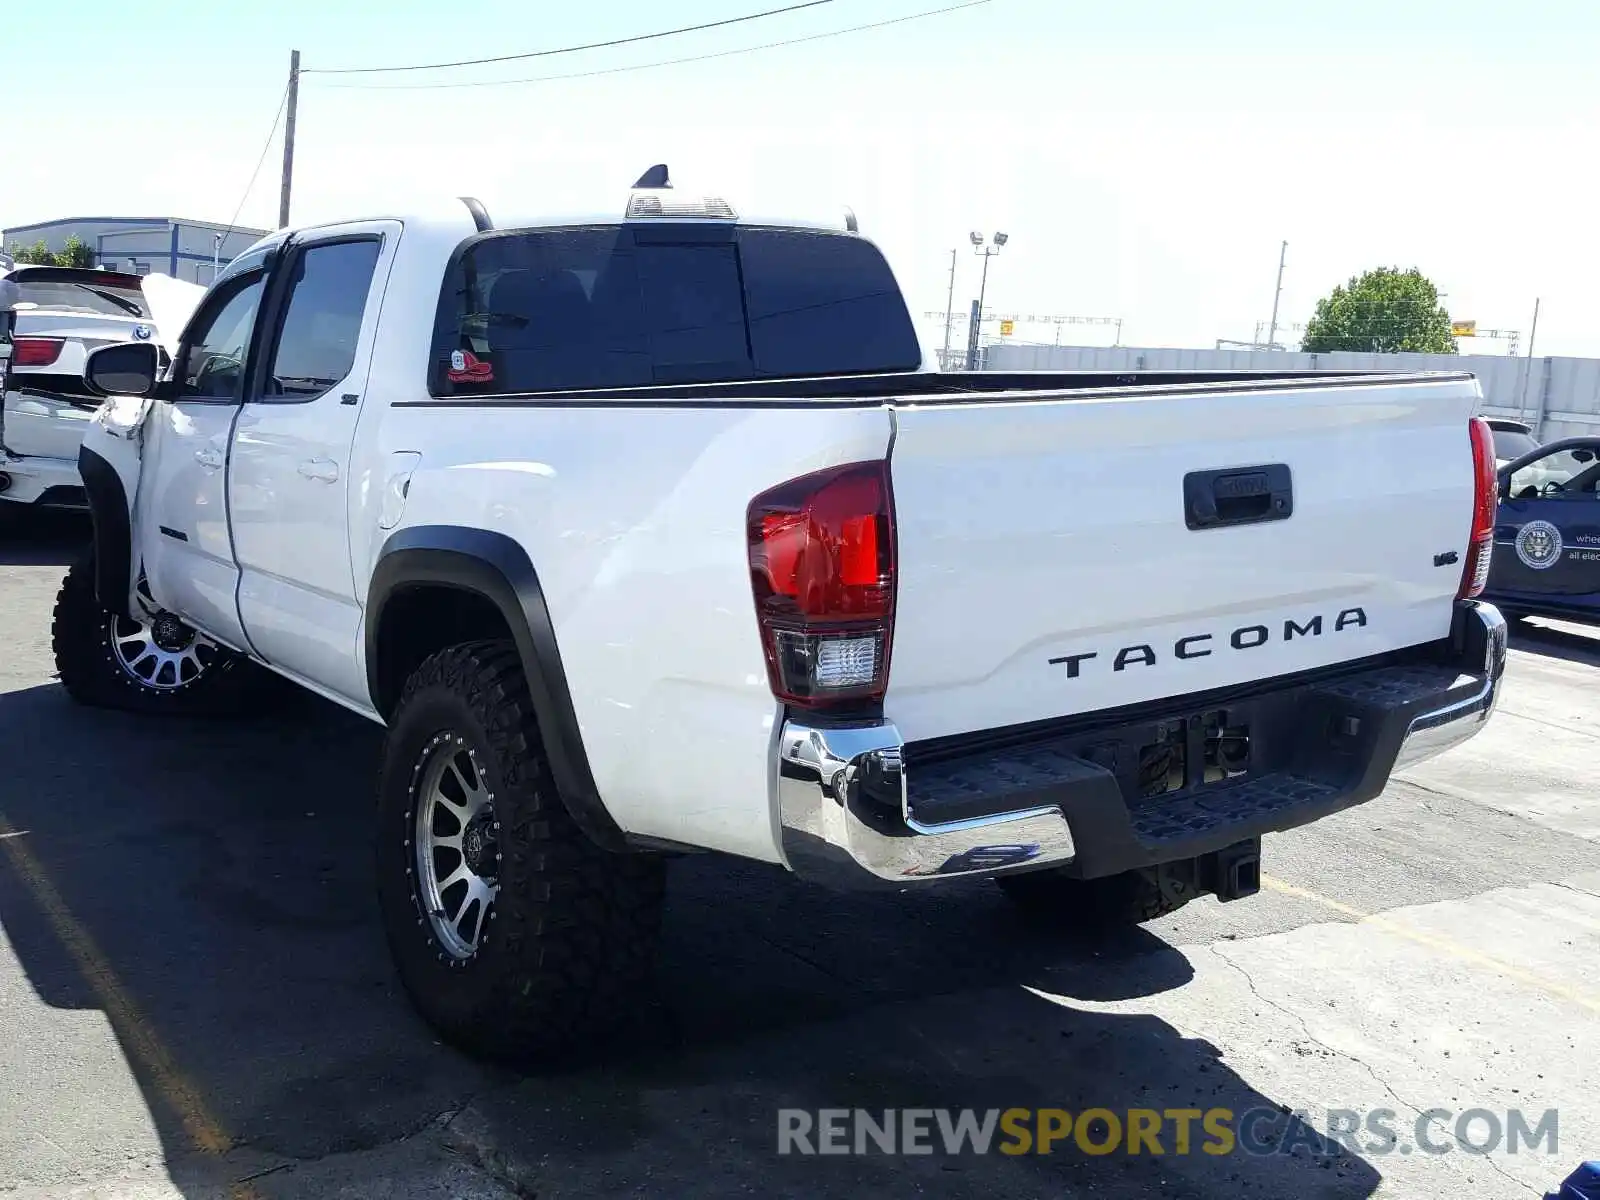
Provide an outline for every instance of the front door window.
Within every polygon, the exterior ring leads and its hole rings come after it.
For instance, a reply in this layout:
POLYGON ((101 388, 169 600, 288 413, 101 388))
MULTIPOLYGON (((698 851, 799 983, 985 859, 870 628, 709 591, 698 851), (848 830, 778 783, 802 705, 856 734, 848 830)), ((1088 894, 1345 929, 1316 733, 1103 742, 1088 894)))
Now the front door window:
POLYGON ((177 374, 176 400, 198 399, 238 403, 242 401, 246 361, 264 286, 264 276, 239 281, 232 293, 218 298, 210 313, 202 316, 188 344, 177 374))

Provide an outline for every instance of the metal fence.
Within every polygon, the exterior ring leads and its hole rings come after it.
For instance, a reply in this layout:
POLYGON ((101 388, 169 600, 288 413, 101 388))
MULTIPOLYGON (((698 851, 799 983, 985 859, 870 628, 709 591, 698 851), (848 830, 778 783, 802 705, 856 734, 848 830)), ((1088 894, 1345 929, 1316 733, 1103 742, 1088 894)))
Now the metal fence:
POLYGON ((1003 344, 984 346, 982 369, 1000 371, 1098 371, 1193 370, 1199 371, 1296 370, 1391 372, 1467 370, 1477 376, 1484 395, 1483 414, 1525 420, 1542 440, 1600 432, 1600 360, 1562 357, 1520 358, 1505 356, 1280 352, 1232 350, 1027 345, 1003 344))

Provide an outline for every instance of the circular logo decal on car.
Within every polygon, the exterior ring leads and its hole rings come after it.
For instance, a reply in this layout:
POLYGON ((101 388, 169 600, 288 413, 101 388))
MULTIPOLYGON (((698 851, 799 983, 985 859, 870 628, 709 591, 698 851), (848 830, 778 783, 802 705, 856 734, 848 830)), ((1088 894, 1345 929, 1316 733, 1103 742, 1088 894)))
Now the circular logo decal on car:
POLYGON ((134 327, 132 331, 133 337, 137 340, 143 341, 151 339, 152 331, 150 327, 142 324, 134 327))
POLYGON ((1552 523, 1537 519, 1525 525, 1519 530, 1515 540, 1515 550, 1520 560, 1531 569, 1542 570, 1552 567, 1559 561, 1564 546, 1560 530, 1552 523))

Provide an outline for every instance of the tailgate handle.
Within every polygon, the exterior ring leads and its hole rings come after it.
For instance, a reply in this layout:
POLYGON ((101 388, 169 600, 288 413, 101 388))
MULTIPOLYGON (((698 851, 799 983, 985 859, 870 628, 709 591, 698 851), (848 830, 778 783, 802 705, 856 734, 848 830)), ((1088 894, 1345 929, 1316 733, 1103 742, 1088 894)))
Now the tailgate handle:
POLYGON ((1189 529, 1196 530, 1287 519, 1293 512, 1292 478, 1288 464, 1268 464, 1259 466, 1190 472, 1183 480, 1186 524, 1189 529))

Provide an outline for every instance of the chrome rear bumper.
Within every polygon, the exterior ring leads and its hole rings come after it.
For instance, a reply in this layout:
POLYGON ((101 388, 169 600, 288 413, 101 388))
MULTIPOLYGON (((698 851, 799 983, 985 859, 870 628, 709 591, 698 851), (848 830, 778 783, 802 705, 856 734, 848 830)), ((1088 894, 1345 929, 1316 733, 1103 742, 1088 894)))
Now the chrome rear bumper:
POLYGON ((862 874, 888 882, 992 873, 1009 867, 1071 860, 1075 850, 1071 832, 1059 805, 1032 806, 999 815, 935 825, 920 824, 905 811, 901 736, 891 722, 824 729, 789 720, 780 734, 778 796, 786 857, 792 870, 807 877, 838 884, 857 882, 862 874), (898 814, 885 801, 898 793, 902 798, 898 814))
MULTIPOLYGON (((1507 623, 1491 605, 1466 602, 1457 616, 1454 661, 1417 668, 1380 668, 1283 693, 1297 716, 1353 731, 1341 746, 1330 733, 1325 753, 1316 740, 1293 748, 1293 769, 1203 790, 1200 802, 1179 792, 1132 809, 1114 774, 1055 746, 1025 748, 1007 759, 990 755, 961 769, 996 770, 1009 781, 998 810, 945 823, 919 820, 902 736, 890 721, 828 726, 791 718, 782 725, 777 746, 777 797, 784 855, 791 871, 836 886, 937 880, 1062 865, 1093 876, 1199 855, 1265 832, 1290 828, 1374 798, 1397 771, 1448 750, 1478 733, 1497 705, 1506 656, 1507 623)), ((1271 694, 1254 702, 1270 706, 1271 694)))

